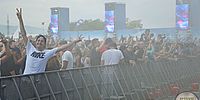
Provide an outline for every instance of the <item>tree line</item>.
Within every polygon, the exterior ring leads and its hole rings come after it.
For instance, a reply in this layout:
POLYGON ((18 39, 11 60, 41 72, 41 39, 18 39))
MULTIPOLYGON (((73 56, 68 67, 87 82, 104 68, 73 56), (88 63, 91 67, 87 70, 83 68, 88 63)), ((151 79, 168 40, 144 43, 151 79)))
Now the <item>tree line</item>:
MULTIPOLYGON (((91 19, 87 19, 85 20, 81 20, 81 22, 77 21, 78 22, 71 22, 70 25, 70 31, 83 31, 98 30, 103 30, 104 28, 104 21, 103 21, 100 19, 93 19, 95 20, 91 19)), ((126 28, 129 29, 134 29, 143 28, 143 25, 141 20, 131 20, 127 18, 126 21, 126 28)))

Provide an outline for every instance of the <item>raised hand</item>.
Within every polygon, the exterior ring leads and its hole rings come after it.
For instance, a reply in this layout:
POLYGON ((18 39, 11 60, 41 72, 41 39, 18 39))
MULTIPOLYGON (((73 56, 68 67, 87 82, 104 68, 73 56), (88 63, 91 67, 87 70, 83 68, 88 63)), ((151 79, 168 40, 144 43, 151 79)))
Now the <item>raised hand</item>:
POLYGON ((23 19, 22 18, 22 8, 16 8, 16 14, 19 20, 23 19))
POLYGON ((23 38, 25 44, 26 42, 27 44, 28 39, 26 35, 26 31, 24 25, 22 17, 22 8, 16 8, 16 14, 18 18, 20 27, 20 33, 23 38))
POLYGON ((77 43, 81 41, 83 40, 81 39, 85 38, 81 35, 83 34, 79 35, 78 39, 74 41, 76 42, 74 43, 77 43))

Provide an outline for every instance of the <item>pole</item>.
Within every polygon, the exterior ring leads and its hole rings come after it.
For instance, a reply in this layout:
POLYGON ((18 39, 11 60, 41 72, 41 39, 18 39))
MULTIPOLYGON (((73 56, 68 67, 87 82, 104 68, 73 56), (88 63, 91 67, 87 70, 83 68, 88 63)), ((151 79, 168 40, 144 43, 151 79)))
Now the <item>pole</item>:
POLYGON ((44 27, 45 23, 46 22, 42 22, 42 24, 43 34, 45 34, 45 25, 44 27))
POLYGON ((7 15, 7 32, 8 38, 10 34, 9 33, 9 15, 7 15))

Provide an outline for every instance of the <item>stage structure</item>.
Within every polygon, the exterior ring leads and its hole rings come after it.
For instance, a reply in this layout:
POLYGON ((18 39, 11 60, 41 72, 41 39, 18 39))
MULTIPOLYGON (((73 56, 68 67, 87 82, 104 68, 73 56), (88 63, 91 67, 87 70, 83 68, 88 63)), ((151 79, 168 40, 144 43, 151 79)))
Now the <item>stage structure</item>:
POLYGON ((198 34, 199 36, 200 32, 200 0, 191 0, 191 29, 192 33, 198 34))
POLYGON ((69 8, 53 7, 55 8, 51 8, 51 15, 50 17, 51 21, 49 27, 50 33, 55 37, 59 37, 61 32, 64 31, 69 31, 69 8))
POLYGON ((105 32, 108 33, 117 33, 117 30, 122 30, 126 29, 126 8, 125 4, 124 4, 113 2, 109 3, 105 3, 105 32))
POLYGON ((200 0, 177 0, 176 3, 176 27, 177 31, 182 31, 195 33, 195 34, 200 32, 200 10, 199 10, 200 8, 199 3, 200 5, 200 0))

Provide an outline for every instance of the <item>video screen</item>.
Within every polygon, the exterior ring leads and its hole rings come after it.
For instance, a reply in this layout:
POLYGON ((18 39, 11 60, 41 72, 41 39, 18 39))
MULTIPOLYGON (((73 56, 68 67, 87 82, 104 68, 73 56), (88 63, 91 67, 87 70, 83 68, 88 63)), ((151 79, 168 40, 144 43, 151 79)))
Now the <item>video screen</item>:
POLYGON ((189 5, 187 4, 182 4, 180 5, 176 5, 176 28, 180 30, 185 30, 189 29, 189 5))
POLYGON ((50 29, 51 33, 56 34, 58 33, 58 15, 56 13, 55 15, 51 15, 50 29))
POLYGON ((114 20, 114 11, 105 11, 105 32, 109 33, 113 33, 115 31, 114 28, 114 23, 115 25, 114 20))

